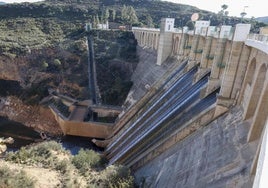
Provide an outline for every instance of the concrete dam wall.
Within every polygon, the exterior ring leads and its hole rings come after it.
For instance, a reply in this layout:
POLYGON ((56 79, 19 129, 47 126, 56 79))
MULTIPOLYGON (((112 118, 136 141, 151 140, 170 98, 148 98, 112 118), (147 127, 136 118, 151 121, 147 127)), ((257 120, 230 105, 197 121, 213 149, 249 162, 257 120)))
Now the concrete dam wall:
POLYGON ((156 65, 157 55, 157 51, 154 49, 147 48, 143 48, 139 46, 137 46, 137 51, 139 58, 139 63, 136 68, 132 76, 131 80, 133 81, 133 85, 131 89, 125 102, 124 107, 126 109, 130 108, 133 105, 149 91, 154 85, 158 80, 163 79, 168 75, 170 74, 171 67, 172 67, 176 66, 177 60, 173 58, 167 59, 163 65, 164 66, 158 66, 156 65))
POLYGON ((195 188, 238 187, 249 188, 253 186, 250 177, 250 170, 252 163, 256 146, 256 143, 247 143, 247 134, 249 130, 249 123, 243 123, 242 116, 242 112, 241 108, 234 108, 228 113, 202 128, 180 142, 179 142, 156 158, 149 162, 144 166, 135 171, 136 181, 140 183, 140 187, 172 187, 195 188))
MULTIPOLYGON (((268 54, 266 46, 260 45, 261 39, 253 35, 249 35, 250 24, 239 24, 233 29, 229 26, 223 26, 219 29, 209 26, 197 28, 193 31, 177 31, 173 28, 174 20, 169 18, 162 20, 160 30, 152 29, 132 28, 139 45, 143 48, 150 48, 158 57, 147 60, 155 62, 155 66, 167 66, 158 78, 153 76, 154 71, 143 71, 148 73, 147 78, 153 78, 147 88, 142 76, 139 84, 133 87, 133 93, 141 93, 132 98, 137 97, 119 117, 114 125, 111 136, 106 141, 105 155, 109 160, 110 164, 119 163, 129 166, 134 172, 136 180, 140 187, 259 187, 262 183, 265 176, 263 164, 266 160, 266 123, 268 115, 267 104, 268 79, 267 62, 268 54), (172 62, 168 67, 167 62, 172 62)), ((152 70, 156 70, 151 66, 152 70)))

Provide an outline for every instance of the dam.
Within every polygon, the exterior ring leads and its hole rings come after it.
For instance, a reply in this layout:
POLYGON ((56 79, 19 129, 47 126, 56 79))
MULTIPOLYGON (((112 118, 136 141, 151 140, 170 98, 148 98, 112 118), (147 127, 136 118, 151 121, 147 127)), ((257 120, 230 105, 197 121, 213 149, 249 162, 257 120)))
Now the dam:
POLYGON ((119 163, 132 168, 138 187, 207 187, 262 187, 265 183, 267 171, 264 167, 268 160, 266 153, 267 132, 266 128, 268 113, 267 107, 268 83, 267 63, 268 55, 268 37, 264 33, 256 34, 250 33, 250 24, 238 24, 233 27, 226 25, 216 27, 210 25, 209 21, 196 21, 194 30, 190 30, 186 27, 180 29, 174 28, 174 18, 165 18, 161 20, 160 29, 132 27, 132 31, 138 43, 137 50, 143 54, 140 58, 140 62, 133 75, 135 82, 122 108, 101 105, 90 101, 76 101, 54 94, 55 105, 50 106, 64 133, 64 134, 91 137, 96 145, 104 148, 104 156, 109 160, 109 164, 119 163), (57 103, 58 98, 69 107, 69 113, 63 115, 56 110, 64 105, 57 103), (105 118, 109 116, 116 118, 114 123, 97 122, 95 117, 105 118))
POLYGON ((265 177, 264 163, 268 160, 265 158, 266 124, 268 112, 265 107, 267 95, 267 38, 265 34, 250 34, 250 24, 238 24, 234 27, 223 25, 219 27, 209 26, 209 21, 197 21, 193 31, 189 31, 186 27, 180 30, 174 28, 174 18, 161 19, 161 29, 139 28, 132 28, 140 49, 155 54, 155 66, 167 66, 165 73, 161 73, 160 79, 153 82, 141 81, 129 95, 126 106, 119 116, 114 125, 110 135, 106 140, 95 140, 96 144, 105 147, 105 155, 109 160, 110 164, 119 163, 128 166, 133 170, 140 187, 259 187, 263 184, 265 177), (135 92, 140 94, 140 98, 132 99, 135 92))

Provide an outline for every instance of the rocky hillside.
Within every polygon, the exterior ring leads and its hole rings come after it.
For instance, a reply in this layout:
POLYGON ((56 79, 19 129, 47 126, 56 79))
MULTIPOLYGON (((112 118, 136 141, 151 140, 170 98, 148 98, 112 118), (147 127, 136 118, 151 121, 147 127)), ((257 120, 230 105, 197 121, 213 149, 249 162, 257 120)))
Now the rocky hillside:
MULTIPOLYGON (((27 17, 11 18, 3 18, 0 22, 0 84, 1 116, 7 117, 39 130, 53 131, 54 134, 58 134, 59 130, 49 109, 39 106, 40 101, 44 98, 49 95, 49 90, 55 90, 60 93, 79 100, 89 99, 88 80, 88 58, 86 34, 84 28, 84 20, 74 21, 70 21, 55 17, 53 18, 41 18, 27 17)), ((95 52, 95 58, 97 63, 98 81, 104 104, 109 104, 118 105, 122 104, 132 84, 130 80, 131 75, 137 63, 136 50, 136 43, 131 32, 123 31, 99 31, 94 32, 95 52)), ((12 7, 17 5, 7 5, 12 7)))

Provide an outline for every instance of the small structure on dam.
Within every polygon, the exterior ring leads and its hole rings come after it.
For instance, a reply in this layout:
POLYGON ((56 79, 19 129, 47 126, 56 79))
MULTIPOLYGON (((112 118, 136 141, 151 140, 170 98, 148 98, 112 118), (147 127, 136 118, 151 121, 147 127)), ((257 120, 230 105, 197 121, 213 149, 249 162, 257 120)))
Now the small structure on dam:
POLYGON ((50 96, 51 97, 50 102, 50 108, 55 116, 55 118, 59 124, 62 130, 64 135, 82 136, 86 137, 95 138, 105 139, 109 137, 112 131, 113 126, 115 120, 121 111, 121 107, 107 106, 91 104, 93 103, 90 100, 82 101, 77 101, 72 99, 65 96, 62 96, 58 94, 55 94, 50 96))

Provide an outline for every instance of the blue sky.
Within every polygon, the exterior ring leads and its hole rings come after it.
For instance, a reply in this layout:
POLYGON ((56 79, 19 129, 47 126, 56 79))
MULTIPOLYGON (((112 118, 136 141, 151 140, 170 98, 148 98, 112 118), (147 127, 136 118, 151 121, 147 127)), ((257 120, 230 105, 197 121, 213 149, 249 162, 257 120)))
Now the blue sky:
MULTIPOLYGON (((240 17, 240 13, 245 10, 246 14, 247 13, 246 17, 251 18, 251 17, 255 17, 268 16, 267 5, 266 7, 267 1, 261 0, 165 0, 168 1, 182 4, 186 4, 198 7, 198 8, 211 11, 216 13, 220 11, 221 7, 221 5, 225 4, 228 5, 228 9, 230 17, 231 16, 236 16, 240 17)), ((38 1, 36 0, 0 0, 6 2, 10 3, 15 2, 24 2, 26 1, 31 2, 38 1)))

